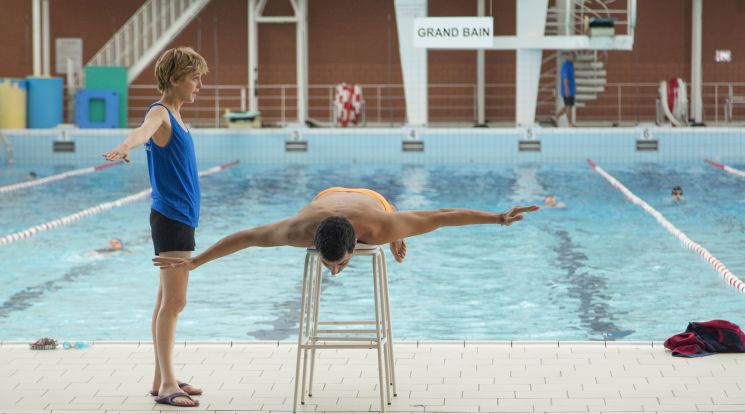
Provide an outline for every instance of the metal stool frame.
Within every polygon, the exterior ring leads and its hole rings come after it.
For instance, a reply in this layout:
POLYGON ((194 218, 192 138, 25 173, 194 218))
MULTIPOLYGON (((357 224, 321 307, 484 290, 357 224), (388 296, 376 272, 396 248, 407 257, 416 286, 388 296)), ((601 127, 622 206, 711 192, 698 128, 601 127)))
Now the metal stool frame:
POLYGON ((394 398, 397 394, 396 387, 388 288, 387 269, 385 254, 380 246, 357 244, 353 256, 371 256, 375 310, 375 320, 333 321, 319 321, 320 296, 323 270, 319 252, 314 248, 308 248, 306 252, 300 308, 299 330, 293 408, 293 414, 297 410, 298 393, 302 381, 300 404, 305 404, 305 393, 306 377, 308 377, 308 397, 312 396, 313 379, 316 349, 377 349, 381 412, 385 412, 386 400, 387 395, 387 404, 391 405, 391 388, 394 398), (344 325, 359 326, 367 326, 374 325, 374 329, 361 329, 337 328, 344 325), (346 334, 375 334, 367 337, 350 336, 346 334), (307 369, 308 351, 310 351, 310 371, 308 376, 307 369), (302 380, 301 377, 301 353, 302 357, 302 380))

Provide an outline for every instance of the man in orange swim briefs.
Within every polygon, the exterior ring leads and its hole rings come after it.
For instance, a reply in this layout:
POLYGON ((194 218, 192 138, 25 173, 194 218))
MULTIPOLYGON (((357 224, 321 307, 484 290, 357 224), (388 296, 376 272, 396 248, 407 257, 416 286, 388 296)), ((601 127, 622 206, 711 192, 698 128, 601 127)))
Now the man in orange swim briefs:
POLYGON ((152 260, 160 268, 186 267, 189 271, 208 262, 249 247, 272 247, 276 246, 315 247, 319 250, 322 262, 334 276, 347 267, 357 242, 377 245, 390 243, 391 252, 399 263, 404 259, 406 252, 405 238, 430 232, 442 227, 481 224, 495 224, 508 225, 523 219, 523 213, 539 210, 538 205, 514 207, 504 213, 499 213, 457 208, 426 210, 397 211, 384 197, 372 190, 364 189, 333 187, 321 192, 295 216, 273 223, 234 233, 225 237, 200 254, 191 258, 157 257, 152 260))

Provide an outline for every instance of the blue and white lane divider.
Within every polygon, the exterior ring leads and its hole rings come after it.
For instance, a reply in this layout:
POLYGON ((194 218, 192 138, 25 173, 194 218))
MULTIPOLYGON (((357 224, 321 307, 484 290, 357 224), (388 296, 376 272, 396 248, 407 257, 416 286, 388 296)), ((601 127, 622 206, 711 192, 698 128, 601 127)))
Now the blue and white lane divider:
POLYGON ((14 191, 29 187, 41 185, 71 177, 90 173, 111 167, 121 164, 123 161, 117 161, 115 162, 105 163, 99 165, 66 172, 38 179, 4 186, 0 187, 0 193, 5 193, 14 191))
MULTIPOLYGON (((0 237, 0 246, 9 244, 19 240, 28 238, 38 233, 62 226, 92 215, 108 210, 145 198, 151 193, 151 189, 149 188, 139 192, 113 201, 100 204, 95 206, 69 215, 46 223, 41 224, 19 232, 0 237)), ((199 177, 210 175, 230 167, 240 162, 237 160, 199 172, 199 177)))
POLYGON ((660 213, 641 199, 635 195, 620 182, 594 163, 591 159, 586 160, 591 167, 607 180, 614 187, 620 191, 632 202, 638 205, 657 220, 666 230, 675 236, 688 248, 694 251, 704 258, 724 279, 728 284, 744 294, 745 292, 745 283, 737 277, 720 261, 715 257, 706 249, 690 239, 681 231, 672 224, 660 213))
POLYGON ((745 171, 742 171, 728 166, 711 160, 705 159, 705 163, 706 162, 715 167, 723 170, 734 175, 741 176, 739 177, 745 178, 745 171))

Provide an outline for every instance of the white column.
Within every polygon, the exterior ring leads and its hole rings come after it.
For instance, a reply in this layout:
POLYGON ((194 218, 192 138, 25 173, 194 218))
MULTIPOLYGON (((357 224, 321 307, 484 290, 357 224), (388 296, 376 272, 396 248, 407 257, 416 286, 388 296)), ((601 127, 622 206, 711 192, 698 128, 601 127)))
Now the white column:
POLYGON ((42 0, 41 9, 42 31, 42 74, 47 76, 51 74, 50 69, 50 32, 49 9, 49 0, 42 0))
POLYGON ((297 121, 303 126, 307 118, 307 104, 308 106, 307 86, 307 0, 297 0, 296 18, 297 16, 296 32, 297 90, 297 121))
POLYGON ((701 123, 703 119, 702 88, 702 0, 692 0, 692 36, 691 59, 691 109, 690 113, 695 123, 701 123))
POLYGON ((396 20, 398 34, 400 58, 402 70, 407 122, 406 124, 412 126, 426 126, 428 122, 428 97, 427 48, 414 48, 413 42, 414 18, 427 16, 427 0, 395 0, 396 20))
POLYGON ((256 20, 256 12, 257 0, 247 0, 248 6, 248 93, 249 95, 248 100, 249 102, 248 111, 259 111, 257 100, 256 84, 258 77, 258 30, 258 24, 256 20))
MULTIPOLYGON (((516 54, 516 124, 525 126, 534 124, 535 120, 542 54, 542 49, 517 49, 516 54)), ((540 37, 544 34, 548 0, 518 0, 517 5, 517 38, 540 37)))
MULTIPOLYGON (((485 125, 486 122, 485 117, 485 49, 477 49, 477 60, 476 64, 477 68, 477 83, 476 87, 477 101, 477 125, 485 125)), ((477 16, 485 16, 485 4, 484 0, 477 0, 477 16)))
POLYGON ((41 5, 40 0, 32 0, 32 44, 33 76, 40 76, 42 72, 41 36, 41 5))

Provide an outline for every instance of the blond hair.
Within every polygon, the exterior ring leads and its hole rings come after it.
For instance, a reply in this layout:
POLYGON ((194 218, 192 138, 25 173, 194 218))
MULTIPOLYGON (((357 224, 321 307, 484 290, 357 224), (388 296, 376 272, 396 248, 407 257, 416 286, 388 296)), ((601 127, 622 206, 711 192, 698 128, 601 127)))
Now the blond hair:
POLYGON ((194 73, 204 76, 208 71, 208 67, 204 58, 193 49, 189 47, 177 47, 165 51, 158 59, 155 65, 155 75, 157 82, 157 88, 162 94, 171 88, 171 80, 179 80, 188 75, 194 73))

